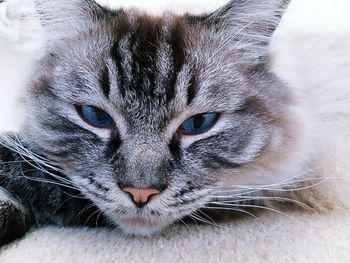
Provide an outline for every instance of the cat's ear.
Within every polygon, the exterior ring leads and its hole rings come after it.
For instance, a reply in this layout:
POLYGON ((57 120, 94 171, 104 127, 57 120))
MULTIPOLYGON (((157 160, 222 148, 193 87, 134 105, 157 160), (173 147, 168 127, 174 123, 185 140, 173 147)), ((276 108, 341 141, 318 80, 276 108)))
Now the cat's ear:
POLYGON ((210 15, 207 19, 207 24, 217 27, 219 32, 226 35, 228 40, 232 40, 232 44, 258 58, 264 55, 271 40, 272 36, 280 22, 283 15, 290 1, 291 0, 231 0, 228 4, 210 15))
POLYGON ((77 33, 92 28, 101 18, 106 10, 92 0, 33 0, 35 12, 38 19, 44 30, 45 34, 49 41, 53 41, 56 39, 60 39, 77 33))

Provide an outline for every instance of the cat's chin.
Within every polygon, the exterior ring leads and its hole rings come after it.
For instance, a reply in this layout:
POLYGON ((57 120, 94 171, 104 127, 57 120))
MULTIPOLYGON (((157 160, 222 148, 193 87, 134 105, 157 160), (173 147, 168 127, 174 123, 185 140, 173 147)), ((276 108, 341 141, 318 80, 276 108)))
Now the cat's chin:
POLYGON ((136 236, 142 236, 149 237, 154 235, 162 231, 165 227, 169 226, 172 222, 168 221, 153 220, 138 216, 134 217, 130 216, 131 217, 123 217, 118 219, 117 222, 119 228, 126 234, 136 236))

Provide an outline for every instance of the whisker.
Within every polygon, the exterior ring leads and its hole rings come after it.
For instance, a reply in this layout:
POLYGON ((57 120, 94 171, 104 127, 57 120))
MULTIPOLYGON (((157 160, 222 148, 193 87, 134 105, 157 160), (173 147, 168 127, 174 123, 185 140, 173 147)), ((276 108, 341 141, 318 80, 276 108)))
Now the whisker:
MULTIPOLYGON (((70 185, 74 186, 72 182, 68 179, 62 177, 56 174, 51 173, 51 172, 44 168, 39 164, 36 165, 23 158, 27 164, 28 164, 37 170, 49 175, 62 182, 70 185)), ((20 155, 22 154, 19 155, 22 157, 24 157, 20 155)))
POLYGON ((83 199, 87 200, 87 198, 82 194, 77 195, 73 195, 65 191, 62 192, 69 196, 73 198, 79 199, 83 199))
POLYGON ((61 203, 57 209, 55 209, 55 212, 54 210, 53 215, 55 215, 58 211, 59 209, 63 207, 63 205, 70 201, 71 200, 75 198, 77 198, 82 199, 79 197, 71 195, 64 191, 65 194, 69 196, 71 196, 65 200, 65 201, 61 203))
POLYGON ((202 211, 200 210, 195 211, 198 213, 201 213, 204 217, 209 218, 207 219, 216 224, 217 224, 217 221, 216 223, 214 219, 213 219, 208 215, 202 211))
POLYGON ((37 154, 36 153, 29 150, 28 148, 24 147, 23 143, 21 141, 17 135, 15 135, 16 139, 16 144, 22 148, 20 149, 22 149, 32 156, 33 156, 41 160, 46 163, 51 163, 52 161, 53 160, 49 160, 49 159, 37 154))
POLYGON ((167 208, 169 208, 169 206, 164 200, 160 200, 161 205, 162 204, 167 208))
POLYGON ((248 215, 253 217, 254 219, 258 221, 262 224, 264 224, 257 216, 250 212, 242 209, 234 208, 214 206, 213 207, 209 206, 204 206, 203 208, 216 210, 233 211, 240 212, 248 215))
POLYGON ((100 217, 103 212, 101 211, 100 211, 96 219, 96 223, 95 226, 98 227, 98 222, 100 217))
POLYGON ((194 212, 189 216, 194 216, 192 217, 199 221, 204 223, 210 225, 217 227, 219 227, 221 226, 217 224, 207 220, 199 215, 195 212, 194 212))
POLYGON ((217 194, 221 194, 222 198, 226 196, 239 197, 249 194, 254 193, 256 193, 260 191, 279 192, 293 192, 300 191, 312 188, 322 184, 330 180, 331 179, 337 179, 342 177, 335 177, 331 176, 329 177, 317 177, 292 181, 290 184, 303 183, 310 181, 319 180, 321 181, 319 181, 310 185, 300 187, 296 188, 287 187, 285 188, 272 188, 253 186, 255 187, 250 187, 249 191, 240 191, 236 189, 228 190, 221 190, 217 191, 217 194), (230 195, 228 194, 231 192, 236 192, 236 194, 230 195))
POLYGON ((88 217, 83 226, 87 226, 86 225, 93 216, 100 212, 100 210, 97 210, 95 211, 88 217))
MULTIPOLYGON (((55 163, 54 162, 35 153, 26 148, 16 136, 17 140, 15 140, 3 133, 0 133, 0 137, 4 138, 5 140, 8 144, 5 144, 0 141, 0 145, 1 145, 17 153, 22 157, 24 156, 34 161, 38 164, 41 164, 53 170, 59 171, 63 171, 61 168, 57 167, 55 163)), ((29 161, 24 158, 21 158, 25 160, 23 161, 29 161)))
MULTIPOLYGON (((324 179, 323 180, 311 185, 301 187, 297 188, 278 189, 272 189, 272 191, 283 192, 290 192, 306 190, 320 185, 330 180, 331 178, 332 180, 332 177, 328 177, 324 179)), ((269 191, 271 190, 269 189, 268 189, 269 191)))
POLYGON ((237 207, 254 208, 268 210, 282 215, 287 217, 293 220, 293 221, 300 222, 297 219, 283 212, 273 208, 258 205, 254 205, 246 204, 248 205, 242 204, 228 204, 217 202, 210 202, 210 204, 225 206, 230 207, 237 207))
MULTIPOLYGON (((257 191, 262 191, 279 192, 291 192, 305 190, 310 188, 315 187, 328 181, 331 179, 335 179, 335 177, 323 177, 324 178, 320 181, 310 185, 296 188, 258 188, 258 187, 254 190, 257 191)), ((301 180, 297 180, 291 183, 299 183, 313 180, 317 180, 314 178, 310 178, 312 179, 301 180)), ((322 177, 319 178, 316 179, 321 179, 322 177)))
POLYGON ((0 164, 12 164, 21 163, 25 163, 27 162, 23 160, 21 161, 14 161, 0 162, 0 164))
POLYGON ((191 229, 189 227, 185 222, 185 221, 180 218, 179 216, 177 219, 177 220, 183 224, 191 234, 191 229))
POLYGON ((21 170, 20 169, 21 174, 24 178, 28 180, 37 182, 53 184, 59 186, 72 189, 75 190, 80 191, 80 189, 74 186, 65 184, 60 182, 50 180, 45 178, 35 177, 29 177, 24 174, 25 171, 21 170))
POLYGON ((33 167, 38 169, 40 171, 51 176, 60 181, 67 184, 74 186, 74 185, 70 180, 56 174, 52 173, 45 169, 41 167, 38 167, 34 165, 32 165, 33 167))
MULTIPOLYGON (((53 162, 52 161, 41 156, 31 151, 25 147, 19 139, 17 135, 15 135, 16 139, 16 140, 12 138, 6 134, 2 133, 0 133, 0 137, 1 137, 9 144, 5 144, 0 141, 0 144, 14 151, 15 152, 20 153, 25 156, 33 160, 37 160, 35 161, 40 162, 43 164, 45 164, 50 165, 48 164, 53 162)), ((53 168, 53 169, 58 167, 55 166, 51 167, 53 168)))
POLYGON ((65 185, 65 184, 54 181, 51 181, 47 179, 44 179, 36 177, 30 177, 24 176, 25 179, 36 182, 52 184, 55 185, 67 188, 74 190, 79 190, 79 189, 69 185, 65 185))
MULTIPOLYGON (((233 187, 238 189, 234 189, 220 190, 222 192, 231 192, 235 191, 238 192, 242 190, 254 190, 269 189, 273 187, 274 186, 278 186, 292 184, 298 182, 302 182, 316 180, 323 179, 326 177, 319 177, 307 178, 295 180, 292 180, 298 177, 302 176, 312 171, 313 170, 308 170, 308 171, 298 174, 294 176, 272 184, 266 184, 253 186, 245 185, 238 185, 234 184, 229 186, 224 186, 227 187, 233 187)), ((214 189, 214 190, 218 189, 217 187, 212 189, 214 189)))
POLYGON ((77 215, 78 218, 80 219, 80 218, 85 212, 93 207, 94 207, 94 203, 93 205, 92 203, 87 205, 82 209, 81 210, 77 215))
POLYGON ((271 201, 288 202, 296 204, 304 208, 311 209, 309 210, 315 211, 315 209, 314 209, 308 205, 298 200, 293 199, 291 198, 275 196, 270 197, 266 196, 260 197, 262 196, 243 196, 242 198, 236 199, 237 198, 230 200, 229 198, 231 197, 220 197, 216 196, 213 198, 218 198, 220 202, 225 203, 229 203, 227 204, 234 203, 244 202, 251 201, 259 201, 264 200, 271 201))
POLYGON ((25 179, 38 182, 47 183, 55 184, 61 186, 76 190, 80 191, 78 190, 81 190, 75 186, 74 185, 70 183, 70 184, 65 183, 65 181, 58 180, 60 181, 56 182, 58 181, 53 181, 49 179, 41 177, 37 177, 29 176, 25 175, 25 172, 33 171, 37 171, 36 170, 30 169, 23 171, 21 168, 21 174, 25 179))
POLYGON ((190 218, 196 225, 197 226, 198 226, 198 222, 197 221, 193 216, 191 213, 189 216, 188 214, 188 218, 190 218))

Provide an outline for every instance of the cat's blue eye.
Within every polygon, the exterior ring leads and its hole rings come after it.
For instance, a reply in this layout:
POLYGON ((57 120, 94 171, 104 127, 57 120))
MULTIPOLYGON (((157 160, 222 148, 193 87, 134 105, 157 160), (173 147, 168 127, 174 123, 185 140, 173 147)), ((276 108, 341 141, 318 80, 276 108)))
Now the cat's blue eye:
POLYGON ((79 112, 81 116, 84 120, 86 122, 92 126, 99 128, 109 128, 113 126, 114 124, 114 120, 104 111, 96 107, 83 105, 77 107, 79 112))
POLYGON ((186 120, 181 126, 179 130, 182 134, 189 135, 196 135, 207 132, 209 130, 215 125, 218 119, 219 115, 218 113, 204 113, 206 114, 202 114, 194 116, 186 120))

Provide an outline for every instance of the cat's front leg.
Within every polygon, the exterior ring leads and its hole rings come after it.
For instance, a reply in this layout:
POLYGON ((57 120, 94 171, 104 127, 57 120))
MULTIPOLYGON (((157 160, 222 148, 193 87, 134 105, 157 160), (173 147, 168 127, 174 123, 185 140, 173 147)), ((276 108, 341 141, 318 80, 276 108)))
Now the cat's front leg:
POLYGON ((16 239, 21 237, 29 230, 28 215, 26 210, 22 204, 4 188, 0 187, 0 246, 4 245, 16 239))
POLYGON ((0 246, 24 235, 31 227, 38 227, 46 225, 71 226, 72 225, 98 225, 104 221, 103 217, 90 201, 82 196, 78 188, 63 174, 59 172, 60 168, 55 166, 56 170, 51 170, 55 167, 46 159, 33 152, 29 147, 25 145, 17 135, 0 133, 0 242, 0 246))
POLYGON ((23 171, 32 170, 32 168, 27 161, 26 161, 14 150, 15 144, 10 147, 8 141, 14 140, 9 135, 0 133, 0 247, 15 240, 16 239, 21 237, 29 230, 32 225, 33 219, 32 213, 30 210, 31 204, 27 201, 25 197, 30 197, 31 192, 35 192, 35 190, 24 176, 23 171))

